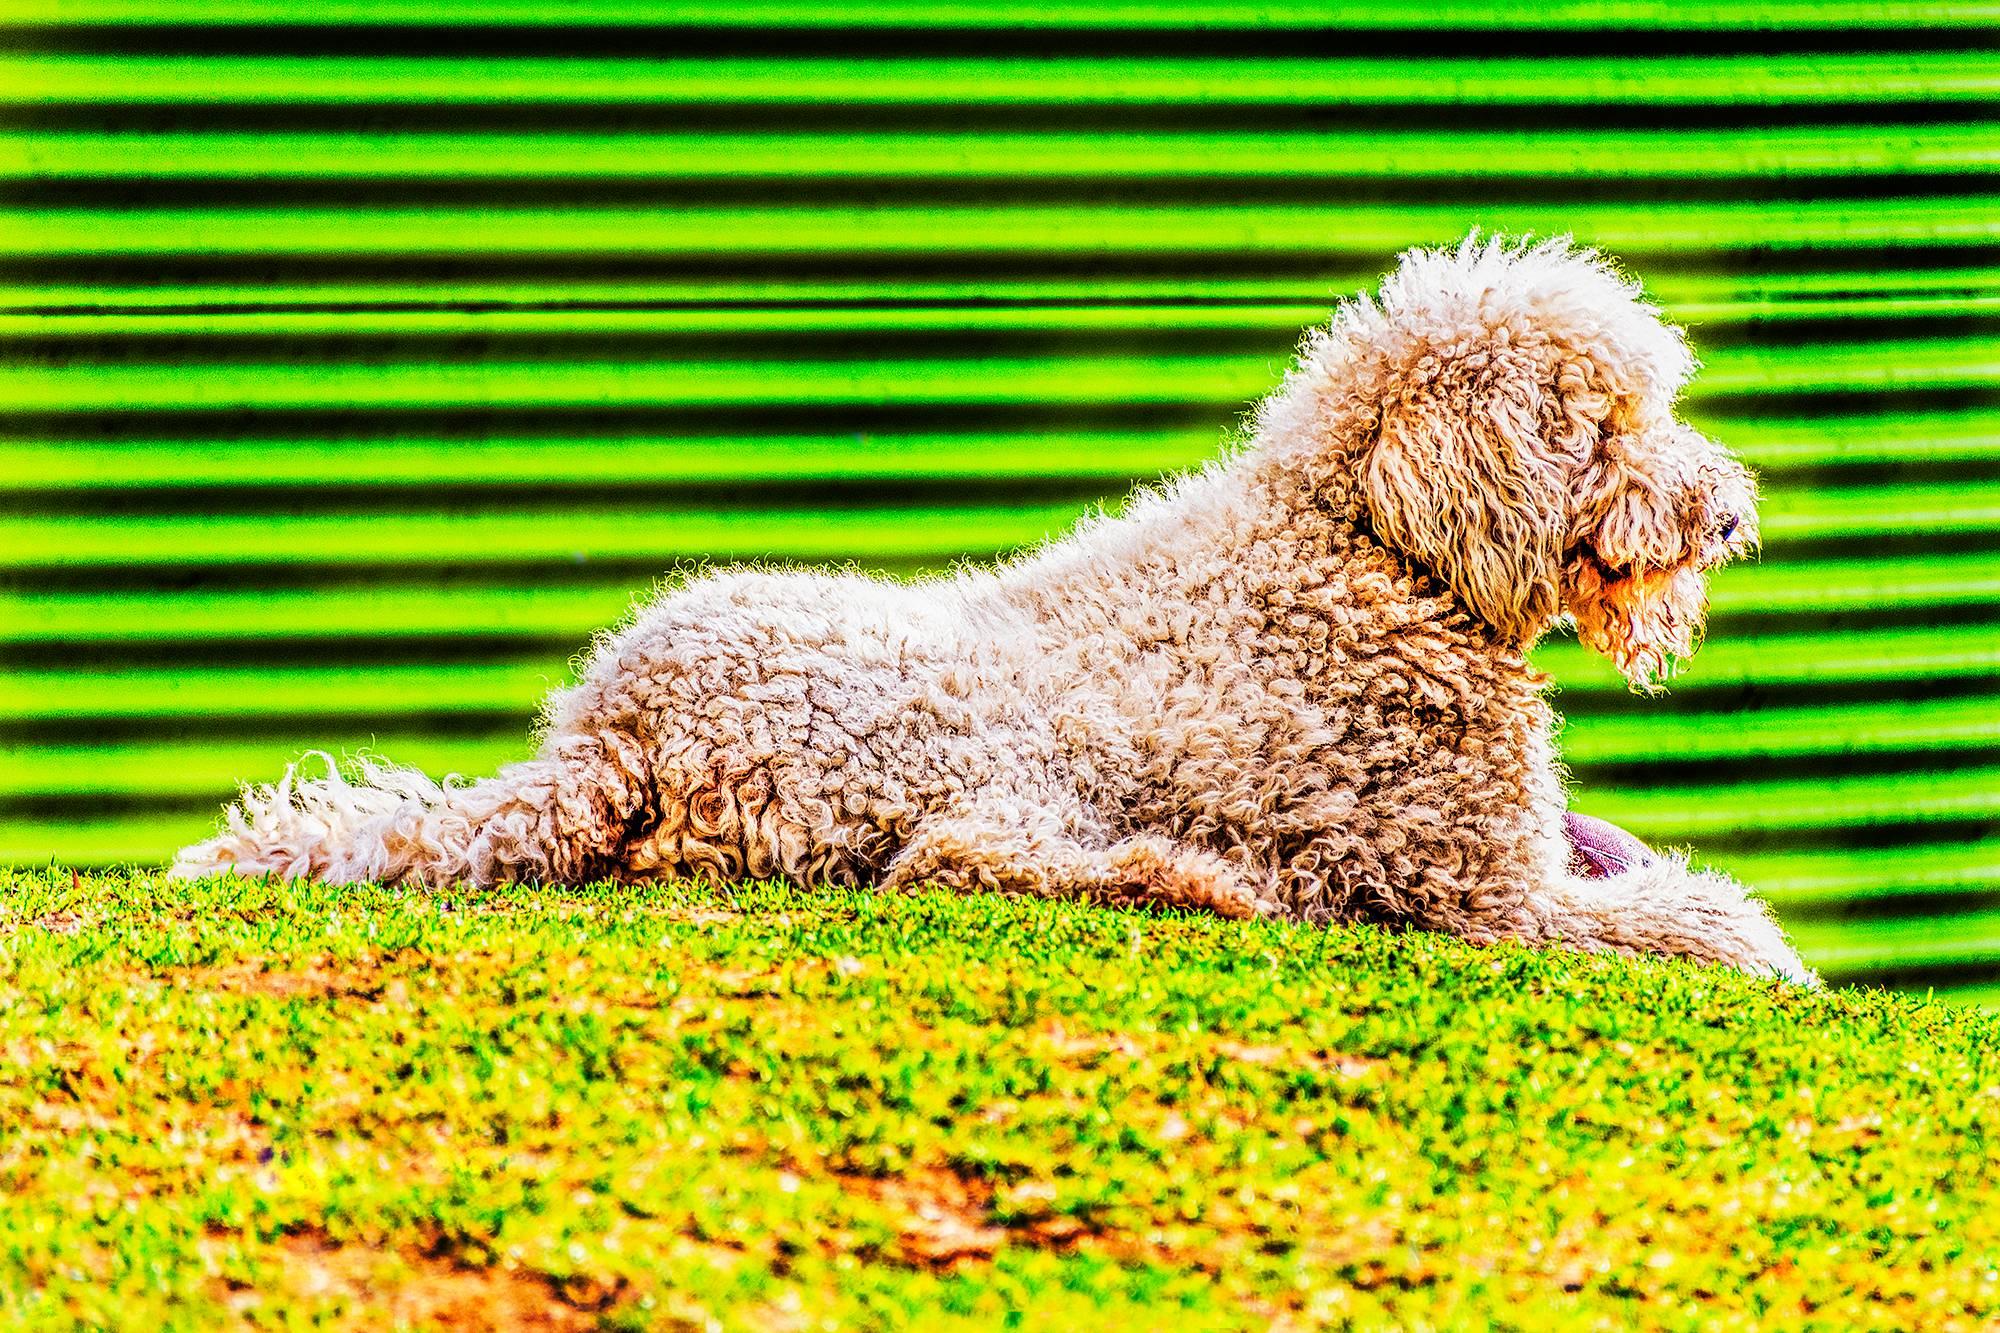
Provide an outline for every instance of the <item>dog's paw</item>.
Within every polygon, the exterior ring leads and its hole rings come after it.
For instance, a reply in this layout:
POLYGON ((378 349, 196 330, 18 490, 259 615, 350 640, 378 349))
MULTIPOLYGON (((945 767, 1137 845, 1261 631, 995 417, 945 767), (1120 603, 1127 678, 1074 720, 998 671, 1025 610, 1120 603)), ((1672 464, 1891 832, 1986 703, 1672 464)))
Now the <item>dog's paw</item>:
POLYGON ((1647 886, 1652 900, 1668 906, 1675 914, 1668 933, 1679 937, 1677 951, 1729 965, 1755 976, 1772 977, 1805 987, 1819 987, 1819 977, 1798 956, 1767 903, 1750 892, 1742 883, 1719 871, 1694 869, 1682 855, 1663 856, 1630 873, 1647 886))
POLYGON ((282 844, 270 844, 242 831, 224 831, 214 838, 185 848, 178 853, 165 873, 166 880, 184 882, 228 875, 251 879, 273 877, 289 880, 315 875, 324 863, 315 861, 308 850, 282 844))
POLYGON ((1740 952, 1732 961, 1741 969, 1754 975, 1769 976, 1806 988, 1821 988, 1823 983, 1817 973, 1807 966, 1792 947, 1775 921, 1761 911, 1759 918, 1740 931, 1740 952))
POLYGON ((240 835, 226 833, 205 842, 189 846, 178 853, 164 875, 169 881, 183 882, 228 875, 251 878, 273 875, 289 878, 296 877, 299 871, 296 857, 283 852, 255 846, 240 835))
POLYGON ((1276 905, 1258 894, 1227 861, 1207 851, 1175 845, 1163 839, 1143 836, 1126 840, 1113 849, 1114 878, 1119 882, 1117 894, 1120 900, 1205 910, 1230 919, 1253 919, 1272 915, 1276 905))
POLYGON ((194 881, 228 873, 242 874, 243 870, 236 858, 224 845, 228 840, 224 838, 216 838, 184 849, 177 855, 165 873, 166 880, 177 882, 194 881))

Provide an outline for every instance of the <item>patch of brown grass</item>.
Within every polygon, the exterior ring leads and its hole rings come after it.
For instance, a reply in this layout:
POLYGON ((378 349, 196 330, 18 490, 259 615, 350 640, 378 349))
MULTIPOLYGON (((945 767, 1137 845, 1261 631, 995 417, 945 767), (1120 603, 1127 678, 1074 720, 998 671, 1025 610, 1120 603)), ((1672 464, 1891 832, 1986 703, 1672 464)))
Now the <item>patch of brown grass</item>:
POLYGON ((990 1260, 1011 1237, 1008 1229, 995 1224, 989 1216, 994 1196, 990 1185, 941 1168, 911 1171, 895 1178, 846 1178, 847 1182, 886 1207, 898 1227, 903 1258, 929 1267, 951 1267, 964 1260, 990 1260))
POLYGON ((461 1264, 436 1253, 414 1253, 339 1242, 320 1229, 308 1228, 282 1237, 275 1248, 282 1259, 283 1283, 274 1291, 224 1279, 223 1303, 240 1315, 290 1310, 302 1303, 334 1306, 332 1328, 357 1330, 382 1328, 557 1333, 598 1327, 601 1315, 619 1305, 628 1294, 622 1284, 609 1285, 586 1279, 559 1279, 525 1269, 461 1264))
MULTIPOLYGON (((1033 1048, 1051 1058, 1092 1067, 1114 1057, 1132 1061, 1160 1053, 1171 1044, 1161 1034, 1074 1028, 1054 1019, 1032 1033, 1033 1048)), ((1361 1078, 1384 1071, 1385 1061, 1331 1051, 1302 1049, 1274 1044, 1254 1044, 1227 1038, 1215 1041, 1206 1048, 1231 1060, 1271 1067, 1304 1068, 1348 1078, 1361 1078)))
POLYGON ((0 935, 12 934, 25 929, 38 929, 61 935, 75 935, 92 921, 76 911, 61 909, 27 920, 18 919, 11 913, 0 911, 0 935))
MULTIPOLYGON (((898 1232, 897 1258, 914 1266, 949 1271, 990 1262, 1005 1245, 1018 1244, 1064 1252, 1088 1251, 1123 1263, 1202 1264, 1174 1252, 1158 1238, 1141 1237, 1089 1224, 1074 1216, 1049 1212, 1005 1224, 994 1216, 998 1193, 991 1183, 941 1166, 915 1167, 888 1178, 837 1172, 835 1178, 847 1189, 884 1207, 898 1232)), ((1054 1189, 1044 1182, 1030 1181, 1010 1189, 1005 1201, 1012 1212, 1054 1199, 1054 1189)))
POLYGON ((1053 1020, 1034 1031, 1033 1044, 1042 1052, 1062 1061, 1094 1064, 1112 1056, 1137 1060, 1147 1053, 1148 1046, 1133 1034, 1115 1030, 1073 1029, 1058 1020, 1053 1020))
POLYGON ((1302 1068, 1331 1073, 1343 1078, 1362 1078, 1386 1069, 1386 1062, 1376 1059, 1326 1051, 1304 1051, 1277 1045, 1256 1045, 1225 1039, 1215 1043, 1213 1049, 1229 1058, 1259 1065, 1302 1068))
POLYGON ((388 986, 381 961, 370 957, 342 960, 324 954, 296 968, 270 967, 267 960, 245 959, 214 966, 178 969, 169 975, 175 984, 198 990, 218 990, 277 999, 357 999, 370 1002, 382 999, 388 986))

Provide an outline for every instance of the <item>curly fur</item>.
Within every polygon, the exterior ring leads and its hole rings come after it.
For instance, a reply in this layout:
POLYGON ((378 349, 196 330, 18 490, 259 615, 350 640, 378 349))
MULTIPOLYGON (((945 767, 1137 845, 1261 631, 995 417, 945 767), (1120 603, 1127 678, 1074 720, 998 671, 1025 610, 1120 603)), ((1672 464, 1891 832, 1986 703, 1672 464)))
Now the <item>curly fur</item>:
POLYGON ((344 881, 640 880, 667 875, 780 876, 802 883, 917 885, 1200 907, 1226 914, 1405 923, 1464 936, 1680 955, 1810 980, 1763 907, 1733 881, 1666 857, 1599 880, 1568 869, 1554 717, 1526 650, 1564 616, 1645 691, 1696 647, 1708 570, 1755 541, 1754 487, 1743 467, 1672 414, 1695 362, 1682 336, 1602 259, 1559 240, 1525 247, 1474 238, 1452 249, 1410 252, 1373 297, 1354 298, 1305 338, 1297 362, 1233 454, 1012 563, 908 585, 805 572, 726 571, 660 597, 600 643, 577 685, 551 698, 539 757, 452 787, 381 765, 244 792, 221 835, 181 854, 176 874, 269 873, 344 881))

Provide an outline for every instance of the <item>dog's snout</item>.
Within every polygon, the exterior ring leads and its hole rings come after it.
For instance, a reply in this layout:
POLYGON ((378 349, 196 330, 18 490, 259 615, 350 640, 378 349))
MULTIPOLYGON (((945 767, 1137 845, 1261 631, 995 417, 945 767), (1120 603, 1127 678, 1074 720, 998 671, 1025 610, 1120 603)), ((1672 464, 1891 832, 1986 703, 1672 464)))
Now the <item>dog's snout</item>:
POLYGON ((1729 513, 1723 517, 1718 530, 1718 535, 1721 540, 1728 541, 1735 533, 1741 521, 1739 514, 1729 513))

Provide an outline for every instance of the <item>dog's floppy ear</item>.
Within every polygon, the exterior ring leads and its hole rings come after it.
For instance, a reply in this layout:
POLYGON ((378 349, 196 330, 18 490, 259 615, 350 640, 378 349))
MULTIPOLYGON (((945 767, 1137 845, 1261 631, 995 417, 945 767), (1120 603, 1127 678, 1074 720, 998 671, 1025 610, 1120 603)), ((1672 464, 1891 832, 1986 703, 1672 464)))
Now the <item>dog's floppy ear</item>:
POLYGON ((1510 638, 1530 640, 1546 627, 1559 611, 1562 550, 1566 533, 1565 480, 1537 446, 1542 429, 1542 393, 1538 385, 1505 357, 1474 354, 1440 365, 1434 358, 1400 381, 1396 395, 1383 403, 1375 436, 1359 460, 1360 489, 1379 537, 1431 568, 1478 615, 1510 638))

